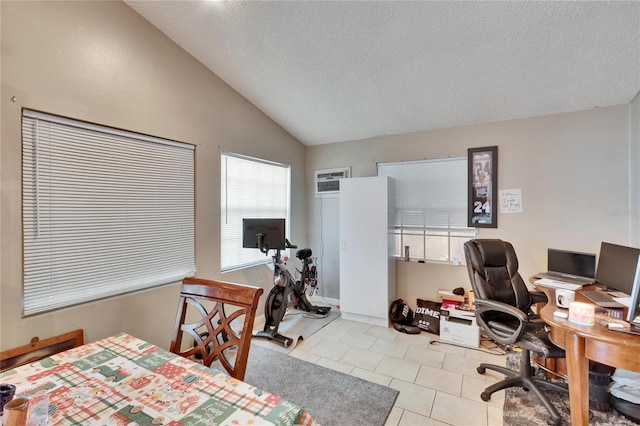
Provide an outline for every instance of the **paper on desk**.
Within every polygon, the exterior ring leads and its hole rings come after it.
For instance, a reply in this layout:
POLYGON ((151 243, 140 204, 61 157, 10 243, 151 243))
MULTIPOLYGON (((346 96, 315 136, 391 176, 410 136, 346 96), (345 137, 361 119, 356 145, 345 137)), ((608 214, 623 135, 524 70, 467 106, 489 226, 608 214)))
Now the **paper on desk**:
POLYGON ((622 304, 628 308, 630 307, 631 301, 631 297, 613 297, 613 301, 614 300, 617 302, 622 304))

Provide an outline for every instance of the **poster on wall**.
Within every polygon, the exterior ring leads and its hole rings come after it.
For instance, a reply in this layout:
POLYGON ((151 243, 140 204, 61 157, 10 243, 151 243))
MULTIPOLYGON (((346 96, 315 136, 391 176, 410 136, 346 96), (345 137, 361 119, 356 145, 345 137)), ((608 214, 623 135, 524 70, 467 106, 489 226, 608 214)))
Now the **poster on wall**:
POLYGON ((497 145, 492 147, 474 148, 468 148, 468 179, 469 183, 468 194, 469 199, 468 206, 468 226, 472 227, 497 228, 497 202, 498 156, 497 145))
POLYGON ((500 210, 500 214, 521 213, 523 212, 522 195, 522 190, 519 188, 515 189, 508 189, 499 191, 500 210))

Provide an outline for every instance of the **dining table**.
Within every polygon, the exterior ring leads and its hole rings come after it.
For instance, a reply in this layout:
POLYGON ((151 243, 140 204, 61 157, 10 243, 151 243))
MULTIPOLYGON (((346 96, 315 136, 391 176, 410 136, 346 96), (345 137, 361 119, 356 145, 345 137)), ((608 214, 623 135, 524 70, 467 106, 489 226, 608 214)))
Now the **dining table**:
POLYGON ((217 370, 180 356, 126 333, 121 333, 0 373, 0 382, 16 385, 15 397, 26 397, 44 412, 44 420, 39 424, 110 425, 166 425, 170 426, 211 425, 291 425, 314 426, 318 425, 306 410, 298 405, 217 370))

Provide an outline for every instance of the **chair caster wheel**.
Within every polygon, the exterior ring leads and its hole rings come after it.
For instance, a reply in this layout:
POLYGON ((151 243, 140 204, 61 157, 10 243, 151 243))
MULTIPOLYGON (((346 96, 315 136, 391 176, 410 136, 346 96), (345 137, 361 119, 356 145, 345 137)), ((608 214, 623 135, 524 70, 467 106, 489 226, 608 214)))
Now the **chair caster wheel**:
POLYGON ((561 420, 559 419, 547 419, 546 422, 547 425, 554 426, 560 426, 561 424, 561 420))
POLYGON ((482 392, 480 396, 482 400, 486 402, 490 400, 492 395, 486 392, 482 392))
POLYGON ((486 370, 484 367, 477 367, 477 372, 480 374, 485 374, 486 370))

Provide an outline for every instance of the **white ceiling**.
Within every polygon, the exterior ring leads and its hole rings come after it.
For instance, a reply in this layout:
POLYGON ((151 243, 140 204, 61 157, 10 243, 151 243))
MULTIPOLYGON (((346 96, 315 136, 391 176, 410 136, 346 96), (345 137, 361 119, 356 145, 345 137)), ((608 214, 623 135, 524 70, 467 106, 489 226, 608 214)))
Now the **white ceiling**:
POLYGON ((629 103, 640 89, 640 2, 515 2, 289 1, 129 1, 125 2, 307 146, 439 128, 581 110, 629 103))

